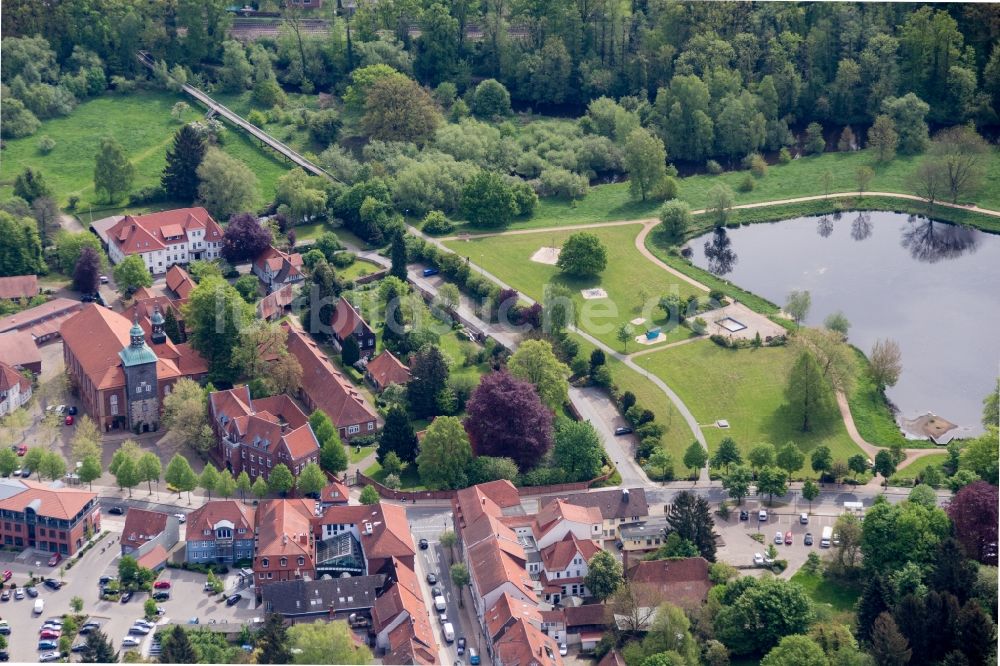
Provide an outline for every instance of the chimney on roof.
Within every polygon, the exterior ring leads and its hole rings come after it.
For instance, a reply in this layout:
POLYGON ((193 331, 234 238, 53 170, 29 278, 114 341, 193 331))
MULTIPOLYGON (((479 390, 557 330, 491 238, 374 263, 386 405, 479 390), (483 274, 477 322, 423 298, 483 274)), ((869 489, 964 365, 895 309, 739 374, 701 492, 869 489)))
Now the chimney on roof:
POLYGON ((288 539, 287 535, 282 535, 282 543, 283 545, 287 544, 288 539))

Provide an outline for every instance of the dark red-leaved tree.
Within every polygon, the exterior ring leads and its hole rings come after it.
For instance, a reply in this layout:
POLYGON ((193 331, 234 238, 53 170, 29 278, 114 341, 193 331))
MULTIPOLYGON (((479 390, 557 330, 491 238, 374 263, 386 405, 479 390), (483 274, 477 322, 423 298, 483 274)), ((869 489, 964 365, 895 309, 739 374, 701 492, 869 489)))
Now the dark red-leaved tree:
POLYGON ((261 225, 252 213, 239 213, 231 217, 224 233, 222 251, 222 255, 225 260, 232 264, 242 263, 254 259, 272 243, 272 236, 270 230, 266 227, 261 225))
POLYGON ((961 542, 968 556, 985 564, 997 566, 998 514, 998 488, 985 481, 977 481, 962 488, 952 500, 947 509, 948 514, 953 523, 956 538, 961 542))
POLYGON ((90 246, 84 246, 76 263, 74 268, 73 279, 73 289, 81 293, 91 294, 97 292, 100 269, 100 258, 96 251, 90 246))
POLYGON ((512 458, 522 472, 536 466, 552 445, 552 414, 542 403, 533 385, 527 382, 513 377, 504 370, 484 376, 467 403, 468 418, 464 422, 476 455, 503 456, 512 458))

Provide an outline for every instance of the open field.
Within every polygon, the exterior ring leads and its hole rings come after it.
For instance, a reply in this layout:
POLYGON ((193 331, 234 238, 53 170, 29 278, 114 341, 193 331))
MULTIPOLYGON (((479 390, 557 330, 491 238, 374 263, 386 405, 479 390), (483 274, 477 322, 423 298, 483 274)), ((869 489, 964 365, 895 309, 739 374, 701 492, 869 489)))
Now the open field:
POLYGON ((711 424, 720 419, 729 420, 730 428, 725 430, 712 427, 702 428, 713 454, 722 438, 732 437, 744 453, 760 442, 769 442, 778 446, 793 440, 807 456, 800 473, 812 476, 808 455, 817 446, 825 445, 831 448, 834 459, 846 461, 850 456, 861 451, 851 440, 842 421, 836 411, 806 434, 801 431, 786 408, 785 391, 790 371, 795 359, 795 352, 787 347, 776 347, 747 350, 724 349, 707 340, 668 349, 636 358, 636 363, 656 374, 673 388, 702 424, 711 424))
MULTIPOLYGON (((691 294, 702 296, 706 294, 655 266, 641 255, 634 246, 634 239, 639 230, 638 224, 592 229, 607 249, 608 267, 601 276, 581 279, 563 276, 557 267, 531 261, 530 257, 542 246, 559 247, 572 232, 568 231, 510 236, 497 236, 467 241, 460 240, 446 241, 446 246, 461 256, 465 256, 536 301, 542 301, 544 285, 551 282, 564 285, 572 291, 578 317, 578 326, 616 349, 622 348, 614 335, 620 324, 642 316, 653 326, 665 326, 666 320, 663 311, 654 307, 660 296, 675 292, 683 298, 691 294), (607 291, 609 298, 588 301, 583 298, 580 290, 599 286, 607 291)), ((678 332, 668 331, 668 341, 675 341, 688 336, 686 329, 678 332)), ((636 327, 636 336, 646 330, 643 325, 636 327)), ((632 341, 628 349, 634 351, 639 347, 632 341)))
MULTIPOLYGON (((170 116, 171 106, 185 98, 177 93, 144 91, 122 96, 108 94, 82 103, 68 116, 46 120, 34 136, 6 141, 0 166, 0 196, 10 196, 14 179, 23 168, 30 166, 40 170, 53 190, 60 205, 65 205, 71 195, 80 197, 79 211, 84 211, 90 206, 101 209, 104 216, 108 203, 98 200, 93 189, 94 159, 103 136, 114 136, 120 142, 136 168, 133 191, 158 184, 173 135, 181 125, 170 116), (36 147, 41 136, 48 136, 56 140, 56 148, 43 156, 36 147)), ((288 170, 285 164, 275 155, 255 145, 241 133, 231 129, 226 133, 222 149, 227 153, 245 162, 259 179, 261 194, 258 205, 273 198, 276 179, 288 170)), ((197 106, 193 105, 184 120, 195 120, 202 116, 197 106)), ((158 210, 169 206, 165 203, 147 207, 158 210)), ((138 209, 120 204, 118 208, 138 209)))
MULTIPOLYGON (((696 439, 686 422, 666 395, 646 377, 610 356, 607 356, 607 365, 611 372, 613 382, 621 392, 630 391, 636 396, 638 403, 655 413, 657 423, 664 425, 667 429, 662 439, 663 446, 674 456, 675 466, 675 474, 679 477, 683 475, 682 460, 684 451, 696 439)), ((588 358, 595 346, 577 334, 571 334, 572 338, 579 343, 579 357, 588 358)))
MULTIPOLYGON (((739 192, 737 186, 745 177, 746 171, 727 172, 716 176, 703 174, 679 179, 678 198, 687 201, 694 210, 706 207, 708 191, 717 183, 726 183, 734 190, 734 205, 823 194, 823 174, 828 171, 833 175, 830 192, 857 191, 856 169, 861 166, 873 166, 876 173, 867 189, 871 191, 884 191, 911 194, 913 189, 907 181, 921 161, 921 157, 900 157, 886 165, 874 166, 869 150, 846 153, 834 152, 795 160, 788 164, 771 166, 766 177, 757 180, 752 192, 739 192)), ((530 220, 516 221, 512 226, 516 228, 534 228, 603 221, 654 217, 661 203, 655 201, 639 202, 630 198, 627 182, 592 187, 586 197, 576 202, 542 199, 535 214, 530 220)), ((993 149, 985 165, 985 177, 978 195, 968 199, 985 208, 1000 209, 1000 150, 993 149)))
POLYGON ((943 452, 939 454, 930 454, 919 458, 909 465, 895 473, 890 479, 890 485, 897 484, 906 485, 910 485, 914 479, 929 467, 943 465, 949 459, 949 454, 943 452))
POLYGON ((791 577, 791 581, 799 584, 814 603, 830 607, 833 611, 840 612, 854 613, 855 605, 861 594, 861 589, 860 585, 849 584, 833 579, 825 577, 820 573, 812 574, 800 569, 791 577))

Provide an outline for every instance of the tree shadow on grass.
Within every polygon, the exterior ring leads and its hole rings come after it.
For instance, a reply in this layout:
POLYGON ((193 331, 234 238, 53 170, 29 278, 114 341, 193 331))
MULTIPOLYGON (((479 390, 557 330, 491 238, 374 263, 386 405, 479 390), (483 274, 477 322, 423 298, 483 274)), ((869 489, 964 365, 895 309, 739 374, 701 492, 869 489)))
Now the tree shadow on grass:
POLYGON ((803 431, 800 426, 801 422, 800 416, 794 413, 792 406, 786 402, 765 418, 762 425, 767 436, 764 441, 770 441, 776 446, 780 446, 790 441, 795 443, 802 452, 807 455, 806 465, 808 466, 808 457, 812 450, 822 443, 825 439, 836 435, 840 416, 835 402, 831 399, 812 419, 810 431, 803 431))

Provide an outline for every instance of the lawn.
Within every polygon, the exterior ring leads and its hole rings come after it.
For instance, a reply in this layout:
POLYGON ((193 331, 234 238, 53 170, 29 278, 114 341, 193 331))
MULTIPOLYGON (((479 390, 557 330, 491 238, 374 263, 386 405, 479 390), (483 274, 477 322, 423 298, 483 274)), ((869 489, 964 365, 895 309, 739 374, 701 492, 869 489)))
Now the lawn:
POLYGON ((922 457, 916 460, 911 464, 895 473, 890 479, 890 485, 900 484, 901 485, 910 485, 923 471, 932 466, 940 466, 947 462, 949 458, 949 454, 943 452, 938 454, 930 454, 922 457))
POLYGON ((851 440, 834 406, 829 417, 807 433, 803 433, 786 408, 785 390, 796 352, 787 347, 773 347, 750 350, 724 349, 707 340, 668 349, 636 358, 636 363, 656 374, 675 390, 701 424, 711 424, 721 418, 729 421, 730 429, 707 427, 702 429, 713 453, 724 436, 733 438, 744 453, 758 443, 769 442, 778 446, 793 440, 808 456, 800 473, 812 476, 808 455, 817 446, 825 445, 831 448, 834 459, 846 461, 850 456, 861 451, 851 440))
POLYGON ((370 262, 358 259, 354 261, 351 265, 343 269, 336 269, 337 275, 343 280, 348 281, 352 281, 364 276, 383 270, 382 267, 370 262))
MULTIPOLYGON (((0 196, 10 196, 16 174, 29 165, 39 169, 54 192, 60 205, 65 205, 72 194, 80 197, 79 211, 91 207, 105 209, 109 205, 98 200, 93 189, 94 160, 103 136, 114 136, 121 144, 137 170, 132 191, 158 184, 165 161, 166 152, 180 123, 170 116, 171 107, 184 98, 177 93, 144 91, 122 96, 109 94, 81 103, 70 115, 44 121, 36 134, 22 139, 6 140, 0 171, 0 196), (41 136, 48 136, 56 141, 56 148, 43 156, 36 147, 41 136)), ((261 187, 260 205, 273 198, 276 179, 287 171, 287 167, 276 155, 255 145, 240 132, 231 129, 226 134, 223 146, 225 152, 245 162, 258 177, 261 187)), ((183 119, 196 121, 202 114, 194 106, 183 119)), ((130 211, 140 207, 130 206, 130 211)))
POLYGON ((819 573, 812 574, 800 569, 791 577, 791 581, 799 584, 814 603, 827 606, 836 612, 855 613, 855 605, 861 594, 861 587, 826 577, 819 573))
MULTIPOLYGON (((664 425, 667 429, 662 439, 663 446, 673 455, 675 463, 675 475, 679 478, 685 474, 682 462, 684 451, 696 439, 687 424, 674 405, 664 393, 646 377, 608 355, 607 364, 611 372, 613 382, 622 392, 631 391, 637 397, 637 402, 655 414, 655 422, 664 425)), ((588 358, 595 347, 588 341, 576 334, 570 334, 579 344, 579 357, 588 358)))
MULTIPOLYGON (((579 327, 617 349, 622 347, 615 337, 619 324, 642 316, 654 326, 667 326, 663 311, 654 307, 660 296, 675 292, 683 298, 691 294, 703 297, 705 293, 656 266, 641 255, 633 244, 640 229, 637 224, 593 229, 607 250, 607 267, 601 276, 580 279, 563 276, 556 266, 531 261, 531 257, 541 246, 560 246, 572 232, 564 231, 446 241, 446 246, 461 256, 466 256, 529 297, 541 302, 545 283, 562 284, 572 290, 579 327), (584 300, 580 290, 599 286, 607 291, 608 299, 584 300)), ((686 337, 688 333, 668 331, 673 334, 672 341, 686 337)), ((645 325, 636 326, 637 335, 647 330, 645 325)))
POLYGON ((867 371, 869 364, 867 358, 860 350, 854 349, 859 369, 852 392, 848 398, 850 410, 860 435, 868 442, 881 446, 887 447, 897 444, 907 447, 915 446, 914 442, 906 440, 896 423, 882 394, 878 390, 867 371))
MULTIPOLYGON (((417 466, 414 462, 404 468, 400 476, 400 488, 404 490, 422 490, 426 489, 419 477, 417 466)), ((362 472, 367 476, 380 483, 384 483, 386 474, 379 463, 377 461, 362 472)))
MULTIPOLYGON (((739 192, 737 186, 745 177, 746 171, 727 172, 716 176, 702 174, 680 179, 678 197, 688 202, 694 210, 706 207, 708 191, 717 183, 726 183, 735 193, 734 205, 823 194, 823 174, 828 170, 833 175, 830 192, 857 191, 856 168, 873 164, 869 150, 846 153, 836 152, 796 160, 786 165, 772 165, 766 177, 756 180, 756 186, 752 192, 739 192)), ((592 187, 586 197, 577 202, 543 199, 532 219, 515 222, 512 226, 516 228, 534 228, 614 220, 655 217, 660 201, 635 201, 630 196, 627 182, 592 187)), ((907 181, 923 158, 918 157, 900 157, 886 165, 878 166, 867 190, 913 193, 907 181)), ((994 149, 985 165, 985 176, 979 196, 969 198, 983 208, 1000 209, 1000 150, 994 149)))

